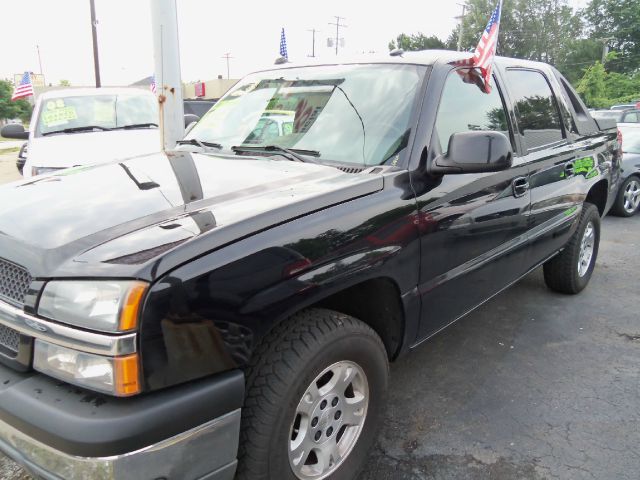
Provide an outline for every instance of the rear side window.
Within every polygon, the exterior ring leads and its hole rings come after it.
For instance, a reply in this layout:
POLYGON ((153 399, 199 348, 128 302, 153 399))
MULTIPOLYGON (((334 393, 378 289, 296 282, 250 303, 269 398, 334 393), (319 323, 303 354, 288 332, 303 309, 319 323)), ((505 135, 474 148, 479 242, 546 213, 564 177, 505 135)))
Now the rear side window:
POLYGON ((531 150, 561 141, 564 137, 561 125, 560 116, 555 99, 548 81, 541 72, 529 70, 508 69, 507 74, 509 89, 515 106, 519 132, 524 138, 527 149, 531 150))
POLYGON ((638 123, 639 119, 637 113, 635 112, 631 112, 624 115, 622 122, 629 123, 638 123))
POLYGON ((435 125, 442 153, 446 153, 450 137, 455 133, 470 131, 498 131, 510 138, 505 108, 494 77, 492 91, 488 94, 484 93, 475 83, 467 83, 457 71, 452 71, 447 78, 440 103, 435 125))

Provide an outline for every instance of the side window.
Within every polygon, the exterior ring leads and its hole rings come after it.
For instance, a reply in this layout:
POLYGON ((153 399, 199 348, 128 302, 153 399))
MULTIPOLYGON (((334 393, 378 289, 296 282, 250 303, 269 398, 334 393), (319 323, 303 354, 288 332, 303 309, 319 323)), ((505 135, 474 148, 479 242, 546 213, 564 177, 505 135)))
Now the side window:
POLYGON ((623 122, 628 123, 638 123, 638 116, 636 112, 632 112, 626 114, 623 119, 623 122))
POLYGON ((450 73, 446 81, 439 107, 435 125, 441 148, 443 153, 447 151, 450 138, 452 134, 472 130, 480 131, 485 130, 499 131, 510 137, 506 111, 494 78, 492 91, 488 94, 481 91, 475 83, 466 83, 461 75, 455 71, 450 73))
POLYGON ((523 136, 527 149, 533 149, 561 141, 564 137, 556 101, 548 81, 541 72, 529 70, 508 69, 507 74, 509 85, 509 90, 512 96, 516 110, 519 132, 523 136))

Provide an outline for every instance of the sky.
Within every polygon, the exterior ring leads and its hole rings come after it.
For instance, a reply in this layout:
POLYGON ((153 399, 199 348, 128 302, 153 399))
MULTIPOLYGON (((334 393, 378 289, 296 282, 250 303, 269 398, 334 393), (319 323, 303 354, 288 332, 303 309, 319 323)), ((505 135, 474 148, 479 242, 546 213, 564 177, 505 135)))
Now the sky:
MULTIPOLYGON (((312 47, 312 29, 316 28, 316 56, 322 59, 335 58, 335 51, 327 47, 327 37, 335 37, 335 26, 330 25, 338 14, 347 27, 340 30, 346 44, 341 54, 347 55, 388 52, 387 43, 401 33, 421 33, 438 36, 444 41, 455 26, 461 10, 457 0, 405 0, 401 3, 360 0, 285 1, 227 0, 177 0, 182 80, 187 81, 207 80, 227 75, 224 54, 230 53, 230 78, 239 78, 252 71, 272 64, 279 55, 280 31, 285 28, 289 58, 294 63, 304 62, 312 47)), ((89 0, 12 0, 3 5, 2 38, 3 47, 0 51, 0 78, 14 79, 12 75, 26 71, 40 72, 37 49, 39 45, 42 68, 47 83, 57 84, 64 79, 76 86, 92 86, 94 79, 89 0)), ((95 0, 98 23, 99 58, 102 84, 106 86, 128 85, 152 74, 153 66, 150 2, 155 0, 95 0)), ((572 6, 582 6, 587 0, 570 0, 572 6)))

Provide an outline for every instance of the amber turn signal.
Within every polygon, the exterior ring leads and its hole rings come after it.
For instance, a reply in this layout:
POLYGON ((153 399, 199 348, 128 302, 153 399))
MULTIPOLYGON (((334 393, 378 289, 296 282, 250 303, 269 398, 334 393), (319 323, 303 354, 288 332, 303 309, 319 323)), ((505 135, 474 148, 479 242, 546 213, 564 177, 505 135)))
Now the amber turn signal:
POLYGON ((118 396, 129 396, 137 394, 141 392, 141 388, 139 374, 139 363, 137 354, 133 354, 125 357, 118 357, 114 359, 114 393, 118 396))
POLYGON ((142 282, 135 282, 129 289, 121 309, 119 321, 119 331, 126 331, 134 329, 138 326, 137 325, 139 313, 141 309, 141 304, 148 285, 142 282))

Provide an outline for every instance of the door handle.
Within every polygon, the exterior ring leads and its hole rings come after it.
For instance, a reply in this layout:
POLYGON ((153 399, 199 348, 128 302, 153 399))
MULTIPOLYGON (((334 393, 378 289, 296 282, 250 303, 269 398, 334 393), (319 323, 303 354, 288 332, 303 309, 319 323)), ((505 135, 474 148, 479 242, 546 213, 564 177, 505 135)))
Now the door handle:
POLYGON ((575 175, 575 165, 573 161, 570 161, 565 164, 564 171, 566 178, 571 177, 575 175))
POLYGON ((513 180, 512 184, 512 188, 514 197, 521 197, 525 195, 529 189, 530 185, 527 177, 518 177, 513 180))

